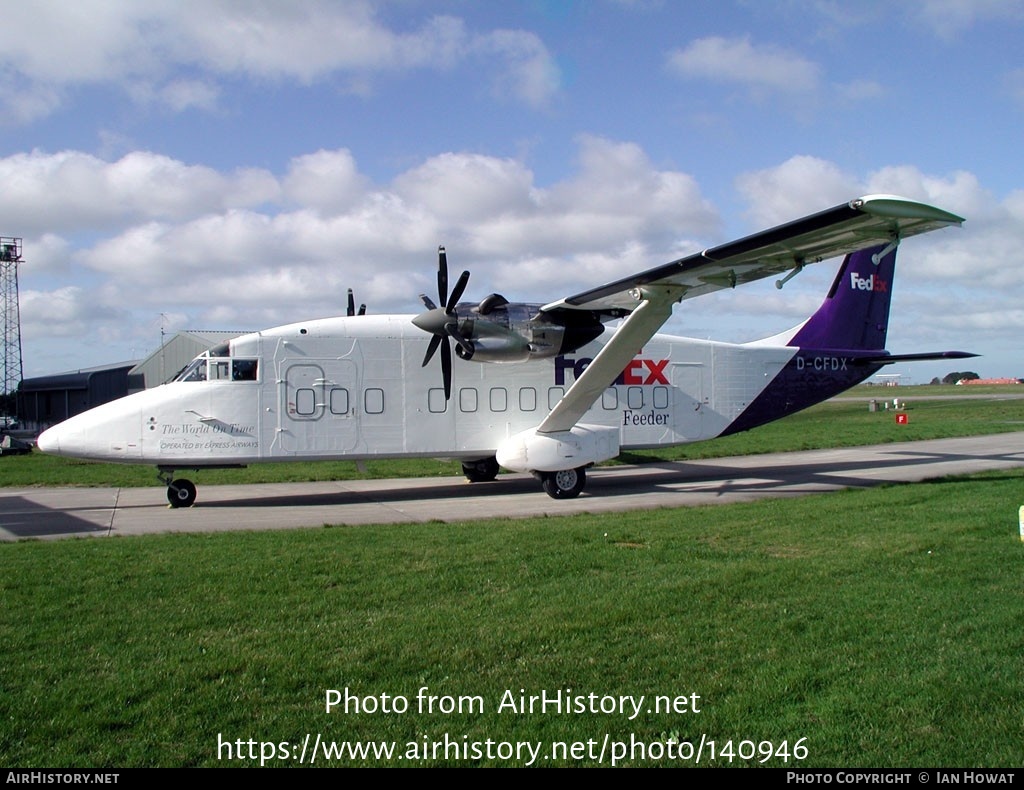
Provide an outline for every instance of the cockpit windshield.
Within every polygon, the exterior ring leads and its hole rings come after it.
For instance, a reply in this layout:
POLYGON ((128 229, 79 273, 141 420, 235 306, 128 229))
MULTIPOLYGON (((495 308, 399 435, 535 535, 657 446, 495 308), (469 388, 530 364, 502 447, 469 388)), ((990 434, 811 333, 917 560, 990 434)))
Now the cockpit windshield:
POLYGON ((175 379, 175 381, 205 381, 207 377, 207 357, 204 355, 193 360, 175 379))
POLYGON ((214 353, 220 349, 215 349, 210 352, 206 352, 193 360, 174 380, 180 382, 221 381, 258 381, 258 360, 254 358, 232 358, 214 353))

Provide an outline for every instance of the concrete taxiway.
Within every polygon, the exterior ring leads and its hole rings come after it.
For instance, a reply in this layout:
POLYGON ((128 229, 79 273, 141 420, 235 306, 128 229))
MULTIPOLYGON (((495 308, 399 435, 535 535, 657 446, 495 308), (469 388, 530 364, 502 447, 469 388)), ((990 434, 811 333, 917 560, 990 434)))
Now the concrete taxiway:
POLYGON ((196 475, 200 488, 196 505, 188 509, 169 509, 163 488, 50 488, 0 489, 0 540, 86 536, 121 536, 176 532, 206 532, 414 522, 472 520, 499 517, 520 517, 730 503, 769 497, 808 495, 843 488, 869 486, 887 482, 909 482, 988 470, 1024 467, 1024 432, 975 437, 903 443, 851 448, 590 469, 586 491, 577 499, 556 501, 546 495, 529 475, 502 475, 494 483, 470 484, 459 478, 398 479, 294 484, 202 486, 202 474, 196 475))

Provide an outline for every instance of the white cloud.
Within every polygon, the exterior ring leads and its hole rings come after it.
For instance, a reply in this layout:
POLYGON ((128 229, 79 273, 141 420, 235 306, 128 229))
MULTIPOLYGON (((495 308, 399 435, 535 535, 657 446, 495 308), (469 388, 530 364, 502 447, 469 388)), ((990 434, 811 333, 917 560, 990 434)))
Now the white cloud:
MULTIPOLYGON (((24 268, 23 317, 25 338, 98 337, 127 349, 155 339, 154 320, 169 310, 182 317, 177 325, 247 329, 342 312, 348 286, 372 313, 417 311, 419 292, 435 293, 436 245, 446 244, 453 276, 464 267, 472 272, 467 300, 498 290, 514 301, 547 301, 666 262, 718 239, 720 219, 691 175, 655 166, 639 145, 582 135, 574 171, 562 181, 542 187, 521 161, 470 153, 446 153, 429 158, 383 185, 371 182, 348 150, 320 151, 294 158, 281 179, 266 171, 221 172, 138 151, 109 163, 78 152, 24 155, 0 160, 0 177, 18 186, 24 219, 34 212, 45 218, 46 229, 27 236, 25 258, 40 265, 24 268)), ((889 166, 859 177, 819 157, 800 156, 738 178, 735 186, 750 207, 754 229, 773 226, 869 192, 899 192, 967 216, 965 227, 909 240, 901 257, 901 346, 912 346, 925 326, 938 332, 944 311, 950 323, 995 334, 999 316, 1018 310, 1017 273, 1024 269, 1024 191, 999 202, 967 171, 935 176, 908 166, 889 166)), ((728 337, 731 326, 786 328, 809 314, 827 288, 828 267, 814 267, 778 293, 769 284, 691 305, 676 321, 713 320, 715 337, 750 340, 756 333, 728 337)), ((92 349, 101 362, 129 354, 92 349)))
POLYGON ((1024 5, 1018 0, 917 0, 910 8, 912 16, 942 38, 951 38, 981 22, 1005 20, 1018 21, 1024 20, 1024 5))
POLYGON ((159 94, 159 100, 173 111, 178 112, 193 108, 204 110, 214 110, 221 92, 217 86, 208 81, 202 80, 174 80, 163 86, 159 94))
POLYGON ((96 230, 122 226, 139 219, 181 219, 202 211, 212 211, 237 206, 256 205, 276 197, 279 190, 275 179, 264 171, 248 169, 222 174, 211 168, 186 164, 168 157, 147 152, 133 152, 114 162, 107 162, 91 155, 75 151, 64 151, 53 154, 34 151, 0 159, 0 182, 6 185, 0 192, 0 211, 11 228, 18 228, 22 235, 46 232, 64 233, 85 228, 96 230))
POLYGON ((557 65, 540 39, 534 34, 522 31, 501 30, 481 36, 476 40, 475 49, 482 54, 495 57, 499 63, 499 75, 495 82, 495 88, 500 96, 511 95, 529 106, 542 107, 557 93, 560 85, 560 75, 557 65))
MULTIPOLYGON (((436 245, 447 244, 453 273, 467 267, 474 273, 467 298, 479 298, 498 287, 514 299, 542 301, 672 259, 680 246, 693 249, 692 237, 711 237, 718 229, 718 217, 689 174, 656 168, 637 145, 582 136, 576 173, 546 188, 535 184, 532 172, 515 160, 465 153, 438 154, 396 177, 391 184, 375 185, 361 173, 349 150, 319 151, 293 159, 281 180, 264 171, 220 172, 137 151, 110 163, 78 152, 24 155, 0 160, 0 177, 18 184, 23 221, 33 210, 43 217, 51 238, 46 272, 59 273, 73 290, 52 289, 49 295, 63 306, 50 317, 68 328, 51 327, 40 335, 84 333, 88 304, 111 306, 137 317, 124 321, 125 337, 169 308, 191 316, 198 323, 250 327, 342 311, 347 287, 374 312, 417 311, 419 291, 435 292, 436 245)), ((104 332, 117 331, 115 325, 96 319, 104 332)))
POLYGON ((753 45, 749 37, 731 38, 713 36, 696 40, 683 49, 678 49, 669 54, 668 64, 670 71, 684 77, 736 83, 757 91, 767 90, 772 92, 801 94, 816 91, 820 78, 820 70, 817 65, 798 54, 774 45, 753 45))
POLYGON ((544 105, 559 88, 558 70, 542 41, 532 33, 517 30, 469 31, 461 19, 442 16, 427 19, 415 30, 398 32, 378 18, 378 8, 373 2, 310 0, 302 3, 258 2, 237 3, 230 0, 136 0, 126 3, 86 0, 70 4, 56 0, 39 0, 31 3, 6 4, 4 10, 5 47, 0 52, 0 96, 9 117, 24 122, 40 118, 57 108, 70 87, 101 84, 126 89, 135 100, 160 101, 174 111, 214 108, 222 90, 217 81, 232 77, 294 81, 303 85, 337 76, 348 83, 347 92, 370 92, 369 75, 418 69, 445 70, 485 58, 505 94, 534 107, 544 105))
POLYGON ((467 222, 511 214, 520 216, 536 209, 533 197, 533 174, 521 164, 511 159, 500 159, 477 154, 446 153, 431 158, 421 165, 399 176, 394 183, 395 191, 406 199, 424 207, 442 220, 455 222, 462 221, 467 222))
POLYGON ((364 192, 370 184, 360 173, 351 152, 345 149, 330 151, 323 150, 293 158, 284 182, 285 197, 294 203, 318 210, 337 211, 350 207, 364 192))
POLYGON ((859 186, 856 177, 842 171, 836 164, 811 156, 794 156, 777 167, 741 174, 736 180, 736 187, 750 207, 749 215, 754 226, 767 228, 851 199, 863 193, 863 186, 859 186))

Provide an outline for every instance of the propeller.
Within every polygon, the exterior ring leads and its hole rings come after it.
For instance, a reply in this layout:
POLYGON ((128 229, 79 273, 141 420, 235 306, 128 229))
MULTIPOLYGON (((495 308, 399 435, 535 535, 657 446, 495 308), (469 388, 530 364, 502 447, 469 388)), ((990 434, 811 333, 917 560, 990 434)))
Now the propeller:
MULTIPOLYGON (((354 295, 353 291, 350 287, 347 292, 347 316, 351 317, 357 315, 355 308, 354 295)), ((365 315, 366 311, 366 304, 361 304, 359 308, 358 315, 361 316, 365 315)))
POLYGON ((438 299, 443 307, 439 307, 425 294, 419 294, 423 304, 427 307, 427 311, 416 316, 412 321, 415 326, 433 335, 429 344, 422 363, 423 368, 427 365, 440 347, 442 351, 440 357, 445 396, 446 400, 450 399, 452 374, 450 337, 458 344, 460 358, 471 359, 473 352, 473 345, 459 333, 458 325, 459 321, 455 308, 465 289, 470 276, 468 271, 463 270, 449 296, 448 291, 448 268, 445 248, 441 245, 438 249, 438 299))

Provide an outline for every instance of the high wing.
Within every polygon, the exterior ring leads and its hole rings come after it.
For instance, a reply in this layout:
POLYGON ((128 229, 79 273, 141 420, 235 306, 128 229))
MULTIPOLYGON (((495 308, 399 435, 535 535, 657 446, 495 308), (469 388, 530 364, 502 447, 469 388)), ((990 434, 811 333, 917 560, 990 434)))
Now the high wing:
POLYGON ((537 429, 540 434, 570 430, 635 355, 670 317, 673 305, 679 301, 783 273, 799 271, 803 266, 880 244, 896 245, 904 238, 962 222, 961 217, 930 205, 891 195, 872 195, 858 198, 832 208, 672 262, 544 306, 542 312, 556 314, 576 310, 592 311, 608 318, 626 317, 621 326, 537 429))

